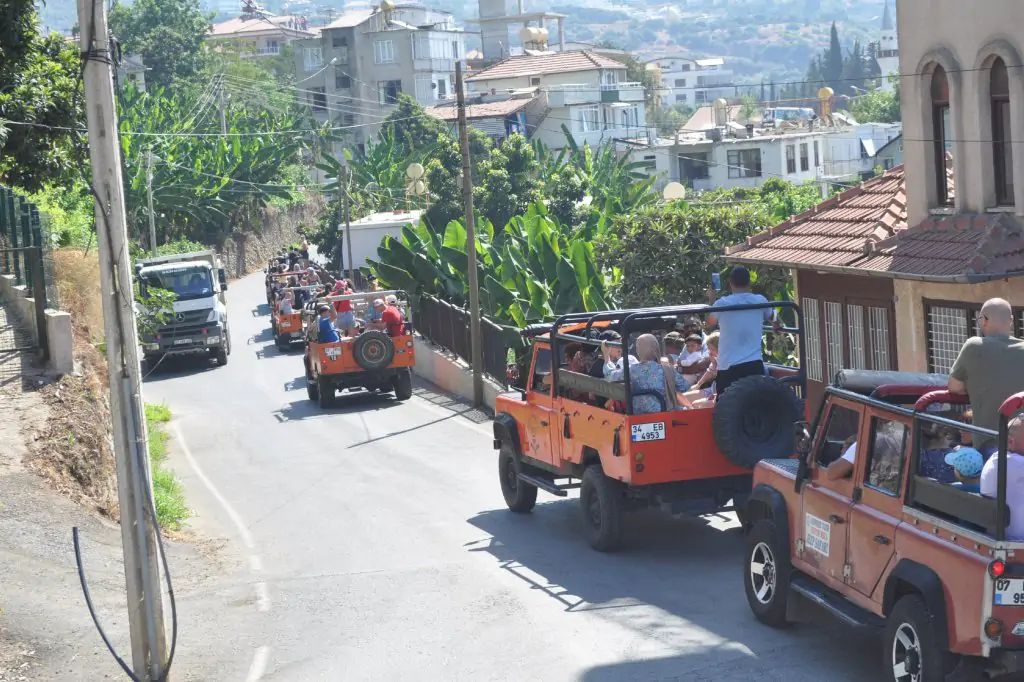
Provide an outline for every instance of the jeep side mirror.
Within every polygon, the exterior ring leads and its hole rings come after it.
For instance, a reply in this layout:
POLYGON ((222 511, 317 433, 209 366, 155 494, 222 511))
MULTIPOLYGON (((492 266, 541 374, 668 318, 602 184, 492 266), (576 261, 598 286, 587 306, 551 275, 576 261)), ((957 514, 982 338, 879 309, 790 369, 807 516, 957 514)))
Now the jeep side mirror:
POLYGON ((794 423, 794 435, 797 453, 802 456, 807 454, 811 450, 812 438, 809 429, 809 423, 802 421, 794 423))

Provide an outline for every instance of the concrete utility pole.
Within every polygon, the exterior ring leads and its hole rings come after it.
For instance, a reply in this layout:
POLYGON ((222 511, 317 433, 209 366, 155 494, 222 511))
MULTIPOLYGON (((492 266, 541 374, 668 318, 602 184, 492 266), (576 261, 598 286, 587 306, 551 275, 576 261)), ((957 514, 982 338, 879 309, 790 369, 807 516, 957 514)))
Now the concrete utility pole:
POLYGON ((84 71, 84 89, 93 183, 97 198, 95 204, 101 290, 111 401, 114 452, 116 463, 133 671, 139 679, 154 682, 163 677, 166 655, 162 596, 155 535, 156 521, 150 513, 152 494, 135 321, 132 271, 129 254, 117 120, 111 64, 112 48, 107 27, 106 2, 77 0, 82 54, 88 54, 84 71))
POLYGON ((475 221, 473 203, 473 188, 465 105, 465 100, 461 61, 456 61, 457 110, 462 164, 463 195, 465 208, 465 226, 467 234, 468 280, 470 315, 470 329, 474 402, 478 406, 483 404, 483 379, 482 340, 479 298, 478 277, 475 242, 475 221))
POLYGON ((350 218, 350 205, 349 186, 350 172, 348 166, 346 165, 342 167, 343 180, 339 179, 339 187, 341 188, 343 200, 343 217, 345 225, 347 259, 350 283, 355 288, 355 279, 354 264, 350 218))
POLYGON ((154 156, 151 150, 147 150, 146 154, 147 172, 146 170, 147 193, 147 198, 149 225, 149 240, 152 256, 157 256, 157 249, 155 223, 155 217, 153 207, 152 182, 153 182, 153 164, 154 156))

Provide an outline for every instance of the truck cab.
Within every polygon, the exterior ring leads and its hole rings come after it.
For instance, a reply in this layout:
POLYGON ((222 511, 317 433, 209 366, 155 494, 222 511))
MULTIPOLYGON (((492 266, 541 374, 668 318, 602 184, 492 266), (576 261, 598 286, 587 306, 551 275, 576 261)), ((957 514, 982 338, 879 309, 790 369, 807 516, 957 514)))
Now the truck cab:
POLYGON ((226 301, 227 279, 225 271, 214 251, 204 251, 143 259, 136 264, 136 276, 140 293, 144 294, 150 289, 161 289, 171 292, 175 297, 169 317, 154 333, 148 332, 140 339, 146 364, 153 368, 164 356, 185 355, 199 355, 211 357, 220 365, 226 364, 231 348, 226 301))

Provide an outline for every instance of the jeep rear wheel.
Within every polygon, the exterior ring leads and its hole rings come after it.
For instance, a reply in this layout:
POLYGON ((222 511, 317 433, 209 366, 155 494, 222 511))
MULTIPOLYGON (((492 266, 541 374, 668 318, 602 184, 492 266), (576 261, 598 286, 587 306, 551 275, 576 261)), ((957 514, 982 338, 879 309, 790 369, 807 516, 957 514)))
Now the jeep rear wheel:
POLYGON ((786 616, 792 569, 788 549, 781 545, 775 523, 768 519, 762 519, 754 525, 747 537, 747 558, 745 574, 745 591, 750 608, 759 621, 773 627, 782 627, 788 624, 786 616))
POLYGON ((526 513, 531 511, 536 503, 538 488, 519 480, 520 464, 511 444, 503 442, 500 448, 498 462, 500 483, 503 496, 510 511, 517 513, 526 513))
POLYGON ((582 478, 580 499, 583 516, 584 532, 591 547, 602 552, 613 551, 619 548, 622 538, 622 525, 624 514, 624 501, 623 492, 620 484, 606 476, 598 465, 591 465, 586 469, 582 478))
POLYGON ((335 387, 331 384, 318 381, 317 383, 318 395, 318 403, 320 407, 326 409, 333 406, 335 397, 335 387))
POLYGON ((400 370, 398 374, 393 377, 393 385, 396 399, 400 401, 408 400, 412 395, 412 377, 411 370, 400 370))
POLYGON ((933 616, 921 596, 911 593, 903 597, 896 603, 886 621, 883 655, 883 669, 887 679, 893 682, 942 682, 951 666, 951 656, 940 644, 940 640, 935 628, 933 616))

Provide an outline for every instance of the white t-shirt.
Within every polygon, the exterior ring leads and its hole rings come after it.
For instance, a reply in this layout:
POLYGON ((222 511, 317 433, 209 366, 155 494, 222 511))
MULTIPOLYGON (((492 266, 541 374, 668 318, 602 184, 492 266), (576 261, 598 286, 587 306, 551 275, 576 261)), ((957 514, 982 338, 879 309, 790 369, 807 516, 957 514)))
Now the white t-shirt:
MULTIPOLYGON (((1010 522, 1007 528, 1007 539, 1011 541, 1024 541, 1024 457, 1016 453, 1007 453, 1007 463, 1006 501, 1010 511, 1010 522)), ((998 473, 998 454, 993 454, 986 462, 982 470, 980 484, 980 491, 982 495, 993 498, 997 497, 998 473)))
MULTIPOLYGON (((763 360, 762 347, 763 323, 772 317, 772 308, 716 313, 720 333, 719 350, 719 371, 726 370, 733 366, 748 362, 763 360)), ((713 307, 746 305, 769 302, 763 295, 747 292, 725 296, 714 303, 713 307)))
POLYGON ((842 453, 841 459, 847 461, 852 464, 855 464, 857 441, 851 444, 843 454, 842 453))

